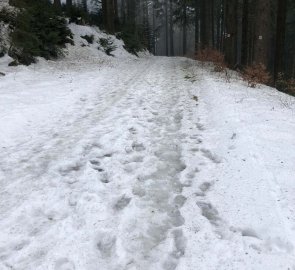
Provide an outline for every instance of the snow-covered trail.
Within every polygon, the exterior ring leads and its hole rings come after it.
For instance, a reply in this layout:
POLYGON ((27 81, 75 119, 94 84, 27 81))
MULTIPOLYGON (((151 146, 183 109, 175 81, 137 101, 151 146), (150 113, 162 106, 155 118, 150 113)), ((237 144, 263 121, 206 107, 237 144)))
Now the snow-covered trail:
POLYGON ((264 101, 267 94, 263 93, 253 103, 252 93, 239 83, 227 84, 189 60, 182 58, 160 58, 150 57, 111 65, 98 71, 94 69, 76 72, 56 71, 52 74, 36 70, 36 77, 29 80, 23 73, 8 75, 3 82, 13 93, 0 92, 3 98, 2 126, 9 121, 1 143, 0 166, 0 269, 108 270, 117 269, 143 270, 248 269, 295 269, 294 244, 294 200, 295 188, 292 162, 295 158, 294 150, 286 154, 274 149, 261 150, 273 146, 265 137, 264 129, 280 138, 278 149, 294 148, 295 121, 291 110, 284 108, 264 116, 272 103, 264 101), (280 125, 281 131, 269 130, 274 124, 280 125), (253 123, 262 135, 248 128, 253 123), (277 160, 284 163, 284 168, 275 167, 277 160), (259 122, 252 115, 259 112, 259 122), (284 123, 283 114, 289 122, 284 123), (264 117, 269 121, 265 127, 264 117))

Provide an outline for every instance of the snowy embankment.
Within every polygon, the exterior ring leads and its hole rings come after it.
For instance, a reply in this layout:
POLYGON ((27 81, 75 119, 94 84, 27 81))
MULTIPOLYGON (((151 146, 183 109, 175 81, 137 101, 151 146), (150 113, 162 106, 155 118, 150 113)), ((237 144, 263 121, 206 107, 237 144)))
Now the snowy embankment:
POLYGON ((102 35, 89 28, 71 26, 76 35, 74 48, 70 46, 68 57, 58 62, 41 62, 29 67, 3 68, 7 75, 0 78, 0 119, 1 133, 0 148, 0 269, 107 270, 116 269, 145 270, 248 269, 263 270, 295 269, 294 247, 295 243, 295 183, 294 174, 295 146, 295 110, 294 99, 269 88, 250 89, 233 77, 229 83, 195 62, 184 58, 136 58, 127 54, 118 40, 116 57, 108 57, 96 48, 97 43, 80 45, 84 40, 78 36, 94 33, 96 39, 102 35))

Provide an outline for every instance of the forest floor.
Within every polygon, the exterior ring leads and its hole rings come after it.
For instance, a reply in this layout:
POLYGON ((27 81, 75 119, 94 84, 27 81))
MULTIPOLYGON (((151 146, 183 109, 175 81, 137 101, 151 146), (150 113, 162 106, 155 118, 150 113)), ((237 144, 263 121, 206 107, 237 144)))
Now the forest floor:
POLYGON ((146 57, 121 61, 115 59, 97 64, 77 66, 61 62, 5 71, 7 76, 0 78, 0 162, 0 269, 35 270, 41 269, 66 270, 154 270, 267 269, 274 270, 295 270, 295 99, 268 87, 249 88, 233 74, 229 84, 223 77, 191 60, 182 58, 146 57))

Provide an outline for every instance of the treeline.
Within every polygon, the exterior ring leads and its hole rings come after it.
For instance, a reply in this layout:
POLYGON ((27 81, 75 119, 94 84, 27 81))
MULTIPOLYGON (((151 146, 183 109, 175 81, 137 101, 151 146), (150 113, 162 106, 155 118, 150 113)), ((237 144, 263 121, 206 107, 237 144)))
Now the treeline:
POLYGON ((226 62, 230 68, 235 68, 239 69, 256 64, 260 64, 266 67, 272 78, 273 83, 283 76, 295 78, 295 1, 291 0, 137 0, 102 0, 103 24, 108 31, 113 32, 117 30, 116 25, 143 26, 146 43, 150 51, 157 53, 156 47, 158 42, 165 46, 166 55, 174 55, 175 41, 179 44, 179 35, 175 36, 175 32, 181 33, 183 55, 187 54, 189 48, 188 40, 193 34, 195 41, 193 45, 196 53, 205 48, 209 48, 217 50, 224 54, 226 62))
POLYGON ((224 52, 226 61, 231 68, 238 67, 249 66, 255 64, 263 64, 273 76, 274 80, 278 78, 280 73, 284 73, 289 76, 294 76, 294 69, 295 65, 294 56, 295 51, 294 36, 294 30, 295 10, 294 1, 282 0, 213 0, 207 1, 203 0, 194 1, 196 12, 195 20, 196 38, 196 49, 207 47, 211 47, 224 52), (292 61, 287 61, 287 59, 292 59, 292 61))

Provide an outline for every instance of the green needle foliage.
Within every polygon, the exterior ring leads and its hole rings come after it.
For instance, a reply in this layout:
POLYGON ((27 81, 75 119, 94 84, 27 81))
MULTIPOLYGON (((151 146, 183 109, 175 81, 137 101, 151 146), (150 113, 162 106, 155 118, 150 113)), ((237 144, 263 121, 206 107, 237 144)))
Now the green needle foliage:
POLYGON ((11 47, 8 54, 15 59, 18 63, 28 65, 35 62, 36 57, 43 57, 46 59, 56 58, 64 53, 62 50, 67 43, 73 43, 72 38, 72 34, 68 27, 65 19, 59 11, 55 9, 53 5, 48 0, 15 0, 10 2, 20 9, 13 23, 13 30, 11 33, 11 47))
POLYGON ((136 28, 127 24, 128 25, 123 26, 121 32, 117 33, 116 37, 123 40, 125 45, 124 47, 128 52, 132 54, 137 55, 138 52, 142 51, 147 48, 146 47, 144 43, 144 34, 142 29, 138 26, 136 28))

